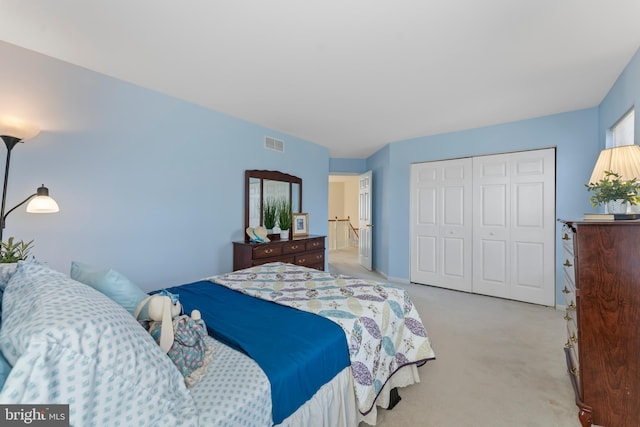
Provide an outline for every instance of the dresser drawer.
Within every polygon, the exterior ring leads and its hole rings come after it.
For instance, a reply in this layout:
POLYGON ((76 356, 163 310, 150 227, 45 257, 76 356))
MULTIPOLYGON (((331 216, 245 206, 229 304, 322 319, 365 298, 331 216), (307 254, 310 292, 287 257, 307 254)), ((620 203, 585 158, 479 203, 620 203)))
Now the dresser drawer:
POLYGON ((576 296, 575 287, 572 281, 565 270, 565 275, 564 286, 562 291, 565 296, 565 300, 567 309, 571 309, 571 310, 575 311, 576 305, 576 296))
POLYGON ((577 351, 579 343, 578 342, 578 332, 576 324, 572 321, 567 321, 566 325, 567 327, 567 335, 568 341, 572 344, 572 348, 576 350, 576 354, 578 354, 578 351, 577 351))
POLYGON ((575 382, 576 388, 576 395, 581 397, 580 380, 580 369, 578 356, 578 351, 577 347, 573 346, 566 349, 568 355, 567 366, 569 373, 573 378, 575 382))
POLYGON ((282 253, 285 254, 300 252, 305 252, 306 248, 305 242, 300 242, 293 241, 285 243, 282 246, 282 253))
POLYGON ((575 261, 574 257, 570 256, 566 251, 564 251, 563 255, 563 268, 565 272, 566 276, 572 282, 570 283, 575 283, 575 261))
POLYGON ((252 249, 253 255, 253 260, 257 259, 273 257, 278 256, 282 254, 282 245, 268 245, 262 246, 258 245, 252 249))
POLYGON ((317 238, 319 239, 315 239, 309 240, 306 244, 306 250, 309 251, 315 250, 324 249, 324 238, 317 238))
POLYGON ((307 266, 316 265, 322 263, 324 268, 324 250, 321 251, 311 252, 300 255, 295 256, 294 264, 299 265, 307 266))
POLYGON ((574 256, 574 232, 572 228, 567 225, 564 225, 562 231, 562 237, 561 237, 564 250, 569 253, 571 258, 575 257, 574 256))
POLYGON ((275 262, 291 263, 292 265, 294 262, 294 256, 292 255, 287 256, 283 255, 284 256, 280 256, 273 258, 257 258, 252 261, 252 266, 256 266, 268 263, 275 262))

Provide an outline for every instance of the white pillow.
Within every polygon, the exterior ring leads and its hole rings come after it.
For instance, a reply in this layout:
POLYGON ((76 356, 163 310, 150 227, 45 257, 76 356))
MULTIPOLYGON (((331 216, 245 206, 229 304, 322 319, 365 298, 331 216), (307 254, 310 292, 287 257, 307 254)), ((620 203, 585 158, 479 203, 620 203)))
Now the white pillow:
POLYGON ((13 366, 0 396, 0 403, 49 403, 70 404, 70 425, 197 425, 197 413, 195 405, 184 383, 183 377, 150 336, 127 311, 101 293, 37 262, 27 261, 19 263, 17 270, 7 285, 4 294, 2 327, 0 331, 0 348, 13 366))

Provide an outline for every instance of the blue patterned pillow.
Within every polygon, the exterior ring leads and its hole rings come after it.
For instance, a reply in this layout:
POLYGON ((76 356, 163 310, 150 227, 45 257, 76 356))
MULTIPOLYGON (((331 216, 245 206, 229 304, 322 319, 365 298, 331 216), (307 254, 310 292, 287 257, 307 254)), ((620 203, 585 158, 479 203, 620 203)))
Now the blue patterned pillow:
POLYGON ((90 425, 151 425, 196 426, 198 421, 196 406, 184 383, 184 378, 151 337, 127 311, 103 294, 39 263, 20 262, 4 293, 4 316, 0 330, 0 349, 13 367, 0 394, 0 401, 4 404, 33 403, 70 404, 70 424, 79 426, 90 425))
POLYGON ((115 270, 107 269, 73 261, 71 265, 71 278, 88 285, 108 296, 123 307, 133 315, 139 303, 148 296, 146 293, 124 276, 115 270))

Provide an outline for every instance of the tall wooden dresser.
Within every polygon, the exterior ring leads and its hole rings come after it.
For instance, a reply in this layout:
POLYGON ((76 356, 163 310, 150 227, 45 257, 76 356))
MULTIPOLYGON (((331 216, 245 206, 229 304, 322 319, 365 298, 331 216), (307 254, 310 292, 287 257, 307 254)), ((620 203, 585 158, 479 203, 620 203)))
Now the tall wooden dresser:
POLYGON ((563 226, 564 276, 566 303, 567 341, 565 345, 566 361, 573 386, 582 426, 599 425, 609 427, 640 426, 640 221, 563 221, 563 226))

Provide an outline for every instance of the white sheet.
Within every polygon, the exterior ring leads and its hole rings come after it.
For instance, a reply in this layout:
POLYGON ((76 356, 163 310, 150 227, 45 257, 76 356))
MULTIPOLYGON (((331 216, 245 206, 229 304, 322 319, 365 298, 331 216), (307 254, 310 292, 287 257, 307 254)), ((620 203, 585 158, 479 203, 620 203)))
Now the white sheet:
POLYGON ((268 379, 262 370, 252 359, 208 336, 204 339, 214 348, 213 357, 202 380, 194 385, 190 391, 199 413, 200 426, 233 427, 243 426, 250 427, 270 427, 272 423, 271 390, 268 379))

